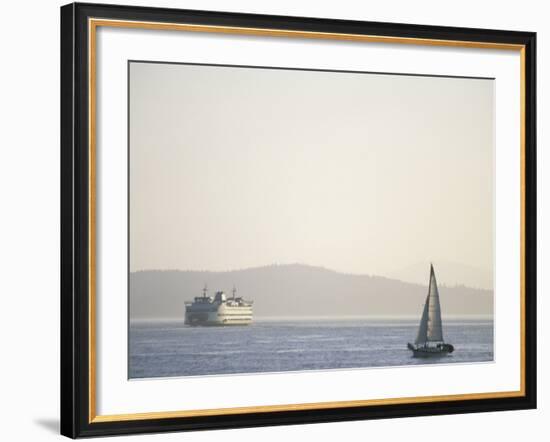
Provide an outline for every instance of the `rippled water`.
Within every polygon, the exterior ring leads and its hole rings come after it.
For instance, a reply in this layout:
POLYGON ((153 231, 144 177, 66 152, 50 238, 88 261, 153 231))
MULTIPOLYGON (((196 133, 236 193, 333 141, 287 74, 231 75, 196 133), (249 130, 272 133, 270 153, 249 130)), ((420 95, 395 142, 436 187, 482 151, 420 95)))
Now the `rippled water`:
POLYGON ((415 359, 405 345, 415 339, 419 321, 371 320, 324 321, 256 321, 249 326, 237 327, 189 327, 183 325, 183 321, 143 322, 132 322, 130 326, 129 377, 134 378, 291 371, 323 369, 354 368, 422 364, 493 361, 493 322, 486 320, 447 320, 444 324, 444 336, 446 341, 454 345, 454 353, 441 358, 415 359))

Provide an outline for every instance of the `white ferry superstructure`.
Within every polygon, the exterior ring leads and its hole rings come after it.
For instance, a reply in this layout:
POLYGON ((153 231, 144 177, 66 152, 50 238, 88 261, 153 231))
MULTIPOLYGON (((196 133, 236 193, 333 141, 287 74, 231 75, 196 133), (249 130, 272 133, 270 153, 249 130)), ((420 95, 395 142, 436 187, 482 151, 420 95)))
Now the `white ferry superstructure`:
POLYGON ((213 297, 207 295, 207 287, 205 286, 203 290, 203 295, 194 298, 193 302, 186 302, 185 321, 185 325, 196 326, 215 326, 248 325, 252 323, 253 310, 252 306, 253 302, 245 300, 241 297, 236 297, 236 289, 233 288, 231 297, 227 297, 223 291, 217 291, 213 297))

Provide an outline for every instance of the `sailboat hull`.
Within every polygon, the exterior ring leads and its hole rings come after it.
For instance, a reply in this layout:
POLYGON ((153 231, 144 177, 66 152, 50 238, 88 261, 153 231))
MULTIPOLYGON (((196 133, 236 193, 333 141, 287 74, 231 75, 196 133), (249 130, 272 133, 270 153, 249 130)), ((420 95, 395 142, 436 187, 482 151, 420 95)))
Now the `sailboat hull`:
POLYGON ((413 357, 417 358, 438 357, 442 357, 448 355, 454 351, 454 347, 450 344, 439 344, 436 346, 422 346, 414 345, 409 343, 408 347, 413 353, 413 357))
POLYGON ((434 358, 447 356, 450 352, 446 351, 433 351, 417 350, 413 350, 413 357, 416 358, 434 358))

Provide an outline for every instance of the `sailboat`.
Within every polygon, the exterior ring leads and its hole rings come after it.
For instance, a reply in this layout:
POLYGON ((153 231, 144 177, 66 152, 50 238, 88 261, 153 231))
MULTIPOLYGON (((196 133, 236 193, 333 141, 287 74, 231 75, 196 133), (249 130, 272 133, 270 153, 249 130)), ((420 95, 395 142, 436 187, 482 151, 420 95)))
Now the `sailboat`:
POLYGON ((417 336, 414 344, 409 342, 407 346, 413 353, 413 357, 421 357, 444 356, 454 351, 453 345, 444 342, 442 329, 441 312, 438 289, 433 265, 430 264, 430 277, 428 293, 424 307, 417 336))

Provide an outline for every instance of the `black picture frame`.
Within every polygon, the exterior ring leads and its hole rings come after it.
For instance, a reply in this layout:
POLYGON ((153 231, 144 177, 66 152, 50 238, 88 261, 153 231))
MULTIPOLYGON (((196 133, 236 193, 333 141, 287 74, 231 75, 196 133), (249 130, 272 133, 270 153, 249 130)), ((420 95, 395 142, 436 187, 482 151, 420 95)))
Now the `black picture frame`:
POLYGON ((61 434, 72 438, 124 434, 229 428, 433 415, 536 408, 536 33, 525 32, 370 22, 157 8, 72 3, 61 8, 61 294, 61 434), (91 420, 90 371, 90 253, 90 195, 88 142, 89 138, 89 27, 87 21, 92 18, 168 23, 179 23, 261 29, 273 29, 322 33, 348 34, 451 41, 521 45, 524 52, 524 279, 524 394, 520 396, 429 402, 264 412, 210 416, 150 418, 101 422, 91 420))

